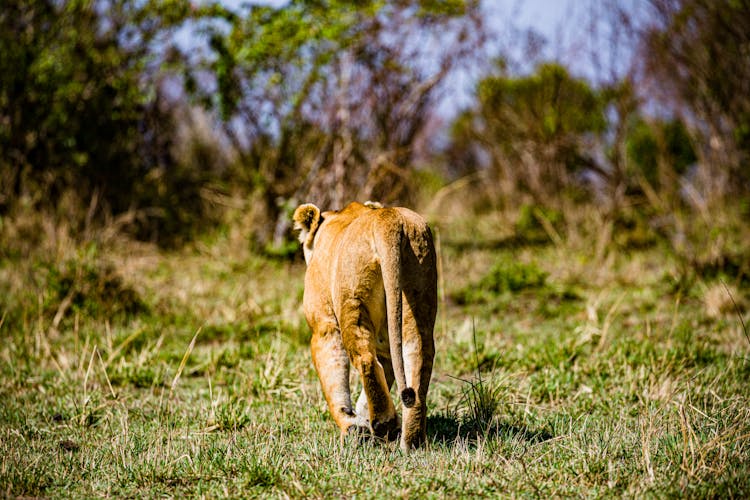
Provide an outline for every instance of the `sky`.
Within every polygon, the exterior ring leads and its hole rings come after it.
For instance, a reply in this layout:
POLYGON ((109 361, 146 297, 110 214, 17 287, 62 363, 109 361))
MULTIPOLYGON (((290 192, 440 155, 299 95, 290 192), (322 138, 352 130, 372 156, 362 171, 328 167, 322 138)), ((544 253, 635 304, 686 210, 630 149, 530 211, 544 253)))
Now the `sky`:
MULTIPOLYGON (((533 29, 543 37, 545 43, 540 56, 547 60, 556 60, 568 67, 573 74, 587 78, 595 82, 611 78, 613 72, 620 74, 628 67, 632 56, 632 45, 624 38, 620 38, 620 43, 611 43, 617 34, 612 31, 610 22, 613 16, 612 3, 635 15, 644 4, 644 0, 620 0, 609 2, 598 0, 483 0, 483 7, 489 11, 488 23, 492 23, 500 38, 517 36, 517 30, 533 29)), ((518 36, 512 40, 516 47, 506 47, 509 51, 518 50, 518 36)))
POLYGON ((565 21, 575 9, 575 2, 567 0, 484 0, 485 7, 491 11, 495 11, 497 16, 501 18, 509 14, 521 26, 534 28, 550 39, 554 38, 555 32, 561 22, 565 21))

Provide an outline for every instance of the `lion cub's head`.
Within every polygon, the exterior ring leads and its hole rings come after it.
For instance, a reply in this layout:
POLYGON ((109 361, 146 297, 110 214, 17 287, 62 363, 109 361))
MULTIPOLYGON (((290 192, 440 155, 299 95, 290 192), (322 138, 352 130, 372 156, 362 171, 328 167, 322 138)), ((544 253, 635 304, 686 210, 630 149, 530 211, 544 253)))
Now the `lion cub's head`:
POLYGON ((319 208, 313 204, 303 204, 298 207, 293 214, 294 228, 299 231, 299 239, 302 244, 306 263, 309 264, 312 253, 314 237, 316 232, 322 221, 321 213, 319 208))
POLYGON ((299 231, 299 240, 302 244, 306 263, 309 264, 312 256, 314 239, 315 239, 316 232, 326 218, 346 217, 354 215, 365 209, 379 209, 384 207, 381 203, 372 201, 367 201, 363 204, 354 202, 341 211, 329 211, 322 214, 320 210, 316 205, 309 203, 301 205, 296 209, 293 215, 294 229, 299 231))

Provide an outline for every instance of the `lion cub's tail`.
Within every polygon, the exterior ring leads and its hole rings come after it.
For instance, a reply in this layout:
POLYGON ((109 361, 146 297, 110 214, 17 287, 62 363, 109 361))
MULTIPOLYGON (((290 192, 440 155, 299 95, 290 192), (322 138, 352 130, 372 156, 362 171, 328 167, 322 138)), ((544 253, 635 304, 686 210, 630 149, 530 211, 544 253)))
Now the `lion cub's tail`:
POLYGON ((407 409, 413 407, 416 401, 416 393, 413 388, 407 386, 405 374, 402 339, 402 304, 401 261, 402 247, 404 243, 404 232, 401 223, 392 225, 386 225, 385 237, 381 241, 377 251, 381 259, 380 263, 385 293, 387 321, 389 336, 389 344, 395 379, 402 402, 407 409))

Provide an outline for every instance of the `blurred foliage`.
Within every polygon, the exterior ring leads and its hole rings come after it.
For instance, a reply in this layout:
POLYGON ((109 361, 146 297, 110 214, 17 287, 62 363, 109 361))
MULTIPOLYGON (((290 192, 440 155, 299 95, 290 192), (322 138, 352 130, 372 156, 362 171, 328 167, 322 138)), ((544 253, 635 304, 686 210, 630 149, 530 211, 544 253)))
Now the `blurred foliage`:
POLYGON ((189 18, 216 13, 212 7, 199 11, 187 1, 141 2, 132 0, 100 1, 36 1, 8 0, 0 14, 0 200, 0 214, 9 212, 15 203, 54 211, 64 198, 74 197, 81 208, 72 218, 70 211, 61 215, 79 231, 86 224, 128 213, 126 228, 138 237, 166 243, 182 241, 206 214, 199 192, 210 171, 185 167, 174 154, 173 145, 176 138, 176 107, 166 98, 162 86, 165 75, 159 68, 167 64, 176 64, 181 56, 170 40, 176 29, 189 18))
POLYGON ((107 24, 102 23, 96 9, 84 2, 29 2, 12 0, 5 3, 0 19, 0 52, 2 56, 0 74, 0 114, 4 126, 0 128, 3 192, 2 207, 6 210, 11 197, 25 195, 56 198, 64 188, 74 185, 90 192, 93 186, 80 186, 79 181, 95 185, 106 182, 132 184, 138 147, 139 121, 146 98, 138 85, 138 78, 146 62, 139 42, 132 51, 121 50, 121 37, 131 41, 137 35, 124 30, 127 5, 115 4, 107 24))
POLYGON ((686 174, 690 166, 694 165, 697 160, 688 131, 683 122, 675 119, 669 120, 654 120, 649 122, 640 117, 633 121, 627 137, 627 155, 630 161, 631 176, 641 175, 657 190, 667 189, 675 184, 678 177, 686 174))
MULTIPOLYGON (((724 6, 703 0, 650 0, 648 18, 639 25, 623 11, 611 20, 636 34, 641 66, 597 84, 573 74, 559 62, 540 62, 529 71, 510 59, 511 51, 493 52, 494 66, 476 74, 490 45, 479 0, 399 1, 294 0, 277 7, 245 3, 231 10, 218 3, 146 0, 8 0, 0 13, 0 217, 21 219, 21 213, 41 213, 78 235, 100 226, 165 246, 177 246, 232 219, 247 221, 246 234, 264 252, 285 258, 295 253, 288 213, 303 200, 334 209, 355 198, 413 205, 441 190, 439 201, 481 180, 481 190, 459 202, 465 210, 506 208, 518 212, 518 231, 536 239, 564 240, 571 208, 585 204, 602 211, 605 224, 637 234, 631 242, 613 234, 608 241, 626 246, 652 245, 658 235, 676 247, 685 232, 677 215, 681 211, 710 220, 712 201, 748 203, 750 106, 748 86, 748 1, 730 2, 724 6), (478 79, 471 102, 447 124, 438 105, 459 72, 478 79), (474 176, 443 191, 444 182, 474 176), (227 208, 248 214, 227 216, 227 208)), ((3 236, 29 240, 3 253, 23 254, 46 230, 43 225, 3 224, 3 236)))
POLYGON ((543 288, 546 283, 547 274, 534 264, 528 264, 512 261, 501 260, 496 262, 484 277, 478 282, 454 293, 454 299, 461 304, 482 303, 491 302, 497 299, 498 295, 517 292, 528 289, 536 289, 543 288))
POLYGON ((114 266, 93 259, 78 259, 61 263, 49 264, 38 270, 40 280, 39 288, 44 291, 44 310, 50 317, 60 313, 60 320, 72 314, 78 314, 95 318, 123 318, 148 312, 148 307, 135 290, 126 284, 114 266))
POLYGON ((217 87, 195 87, 194 94, 199 101, 219 107, 225 132, 240 157, 237 175, 259 193, 269 220, 276 223, 258 238, 283 251, 291 227, 285 206, 307 200, 326 207, 339 208, 351 199, 377 199, 387 203, 411 203, 415 185, 412 173, 419 153, 419 140, 433 114, 436 91, 451 71, 471 58, 481 32, 478 2, 471 0, 444 2, 407 1, 399 2, 299 1, 277 8, 254 5, 231 22, 228 31, 212 24, 206 32, 217 58, 209 65, 217 87), (437 39, 450 41, 448 50, 434 50, 437 39))
POLYGON ((532 244, 542 242, 548 242, 550 239, 550 231, 560 232, 564 223, 564 216, 560 211, 542 206, 524 205, 519 208, 518 218, 515 223, 514 232, 518 240, 527 244, 532 244))
POLYGON ((564 67, 554 63, 541 64, 532 75, 518 77, 506 74, 504 62, 500 61, 497 66, 498 74, 485 77, 477 85, 477 98, 475 107, 464 112, 453 125, 453 140, 448 153, 450 157, 465 157, 459 163, 476 167, 485 163, 494 173, 506 197, 519 191, 529 193, 537 203, 548 203, 551 198, 573 186, 576 176, 588 163, 582 138, 588 135, 604 133, 607 123, 605 117, 605 103, 600 94, 585 81, 571 76, 564 67))
POLYGON ((509 137, 535 141, 553 141, 564 135, 604 130, 605 124, 601 102, 594 90, 583 80, 572 77, 564 67, 556 64, 547 63, 539 66, 533 74, 527 77, 511 78, 504 76, 486 78, 479 83, 477 91, 479 101, 482 111, 487 112, 493 108, 497 110, 502 108, 515 110, 518 122, 513 123, 506 114, 498 112, 496 116, 488 116, 488 126, 496 126, 498 130, 505 129, 509 137))
POLYGON ((655 191, 676 189, 678 177, 685 174, 696 158, 691 139, 683 122, 677 119, 646 119, 640 110, 640 102, 632 81, 628 79, 594 88, 586 80, 572 76, 564 67, 553 63, 540 64, 531 75, 519 76, 507 74, 503 60, 496 65, 498 74, 487 76, 477 84, 475 106, 464 111, 453 123, 450 143, 446 150, 447 159, 466 173, 479 168, 489 170, 497 184, 499 204, 528 206, 529 198, 533 206, 560 207, 560 199, 591 202, 596 194, 603 195, 606 205, 616 212, 623 203, 622 195, 642 194, 644 181, 655 191))
POLYGON ((709 0, 651 0, 650 22, 642 36, 643 42, 639 56, 644 62, 646 77, 659 94, 659 99, 672 107, 675 113, 687 119, 703 144, 698 151, 705 174, 706 190, 709 196, 718 196, 739 191, 746 195, 750 181, 750 51, 750 2, 743 0, 716 2, 709 0))

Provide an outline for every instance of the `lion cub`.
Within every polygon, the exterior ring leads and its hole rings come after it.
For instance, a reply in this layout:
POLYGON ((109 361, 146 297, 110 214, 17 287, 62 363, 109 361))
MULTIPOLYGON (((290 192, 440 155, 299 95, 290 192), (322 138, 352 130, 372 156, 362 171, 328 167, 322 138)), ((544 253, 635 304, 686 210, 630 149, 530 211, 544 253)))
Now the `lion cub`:
POLYGON ((303 204, 296 209, 293 218, 303 249, 307 265, 304 294, 304 312, 312 333, 312 356, 330 412, 343 433, 367 431, 380 438, 395 439, 400 429, 402 450, 407 451, 422 444, 426 438, 427 395, 433 365, 434 351, 433 331, 437 307, 437 283, 436 256, 431 231, 422 217, 407 208, 384 208, 378 203, 361 204, 354 202, 341 210, 321 212, 314 204, 303 204), (350 362, 361 375, 363 390, 354 408, 352 404, 349 383, 350 362), (403 407, 403 422, 399 430, 399 419, 389 391, 395 379, 403 407))

